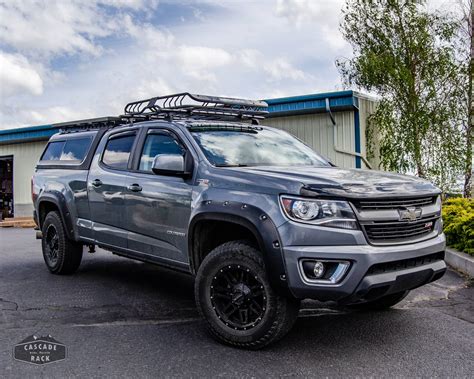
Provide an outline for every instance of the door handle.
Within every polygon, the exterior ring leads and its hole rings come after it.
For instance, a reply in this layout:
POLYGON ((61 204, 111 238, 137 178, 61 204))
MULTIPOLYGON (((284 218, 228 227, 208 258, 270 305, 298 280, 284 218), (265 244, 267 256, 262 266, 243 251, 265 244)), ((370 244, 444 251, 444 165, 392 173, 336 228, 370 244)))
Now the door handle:
POLYGON ((102 181, 98 179, 96 179, 91 182, 92 186, 96 187, 100 187, 102 185, 102 181))
POLYGON ((127 187, 128 189, 129 190, 133 192, 138 192, 142 191, 142 187, 140 185, 136 184, 132 184, 127 187))

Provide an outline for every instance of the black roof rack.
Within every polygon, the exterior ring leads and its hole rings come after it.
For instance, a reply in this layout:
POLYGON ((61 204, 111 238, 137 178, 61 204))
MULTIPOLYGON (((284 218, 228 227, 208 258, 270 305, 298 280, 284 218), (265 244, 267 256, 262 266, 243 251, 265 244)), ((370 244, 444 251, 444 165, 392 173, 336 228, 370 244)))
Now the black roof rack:
POLYGON ((122 118, 118 117, 101 117, 99 118, 87 119, 53 124, 54 127, 58 127, 61 133, 70 133, 80 131, 95 129, 105 128, 109 128, 124 124, 126 123, 122 118))
POLYGON ((262 101, 200 95, 185 92, 177 94, 152 98, 129 103, 125 106, 123 118, 130 119, 133 121, 156 119, 187 119, 226 120, 230 121, 234 120, 254 120, 262 119, 268 114, 267 107, 267 103, 262 101))
POLYGON ((262 119, 268 114, 267 107, 267 103, 263 101, 201 95, 186 93, 157 97, 129 103, 125 107, 125 114, 117 117, 113 116, 88 119, 52 124, 58 128, 61 133, 70 133, 103 128, 108 129, 133 122, 157 119, 178 119, 232 121, 252 120, 252 123, 258 123, 258 119, 262 119))

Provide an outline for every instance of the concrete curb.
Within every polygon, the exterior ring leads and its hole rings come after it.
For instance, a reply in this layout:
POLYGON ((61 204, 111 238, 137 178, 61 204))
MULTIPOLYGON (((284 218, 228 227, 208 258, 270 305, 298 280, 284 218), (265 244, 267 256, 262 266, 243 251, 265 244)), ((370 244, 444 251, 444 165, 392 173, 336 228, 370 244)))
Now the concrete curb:
POLYGON ((445 261, 451 266, 457 270, 469 276, 474 278, 474 257, 467 254, 448 247, 446 247, 445 257, 445 261))

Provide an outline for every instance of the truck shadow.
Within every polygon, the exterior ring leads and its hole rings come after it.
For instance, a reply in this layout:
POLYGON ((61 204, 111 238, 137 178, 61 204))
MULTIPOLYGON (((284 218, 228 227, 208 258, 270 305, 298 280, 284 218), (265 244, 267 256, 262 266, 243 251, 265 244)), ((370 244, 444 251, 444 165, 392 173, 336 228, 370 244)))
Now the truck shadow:
MULTIPOLYGON (((251 352, 223 346, 214 341, 206 332, 204 323, 199 316, 194 303, 194 281, 192 276, 149 264, 114 256, 108 253, 101 253, 96 256, 85 255, 83 263, 77 273, 71 276, 50 275, 38 258, 23 265, 21 273, 26 270, 30 279, 16 283, 19 289, 24 287, 26 296, 20 300, 18 310, 6 311, 6 325, 20 322, 26 325, 30 323, 43 324, 47 319, 49 325, 106 325, 112 323, 120 323, 134 325, 148 325, 153 329, 164 323, 172 328, 186 346, 181 347, 186 350, 188 344, 202 346, 215 352, 230 351, 244 357, 248 354, 274 355, 274 351, 284 354, 294 351, 319 353, 320 357, 343 354, 358 354, 360 344, 364 344, 372 349, 382 349, 390 343, 413 337, 413 331, 409 325, 423 325, 414 312, 395 309, 389 312, 366 313, 352 312, 339 308, 335 304, 305 301, 295 326, 283 340, 259 352, 251 352), (31 289, 31 283, 35 283, 35 290, 31 289), (70 296, 73 288, 75 296, 70 296), (41 304, 36 309, 33 304, 41 304)), ((159 349, 161 342, 151 338, 149 343, 159 349)), ((9 271, 15 276, 21 272, 9 271)), ((308 354, 305 359, 313 359, 308 354)))
MULTIPOLYGON (((131 261, 124 258, 114 257, 106 260, 90 260, 83 265, 77 275, 83 280, 101 283, 105 282, 114 287, 113 292, 122 298, 122 306, 132 306, 139 309, 140 320, 152 320, 158 323, 165 320, 179 322, 184 319, 190 319, 200 324, 201 338, 213 343, 213 340, 204 332, 204 324, 200 320, 194 303, 193 276, 149 264, 131 261)), ((314 345, 315 349, 318 345, 345 346, 350 345, 357 341, 377 346, 381 346, 394 340, 404 339, 404 311, 398 309, 382 312, 355 312, 339 307, 334 303, 324 303, 316 301, 304 301, 296 324, 284 341, 264 350, 284 350, 294 348, 302 343, 314 345)))

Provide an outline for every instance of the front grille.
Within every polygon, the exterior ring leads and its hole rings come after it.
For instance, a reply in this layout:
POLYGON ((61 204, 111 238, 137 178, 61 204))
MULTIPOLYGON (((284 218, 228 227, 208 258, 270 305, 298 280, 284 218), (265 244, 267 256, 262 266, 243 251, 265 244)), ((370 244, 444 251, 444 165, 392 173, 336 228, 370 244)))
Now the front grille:
POLYGON ((432 217, 413 222, 392 221, 390 222, 374 222, 370 224, 363 224, 368 240, 375 243, 388 242, 402 242, 417 239, 433 232, 437 217, 432 217))
POLYGON ((409 268, 422 266, 430 263, 444 259, 444 252, 439 252, 432 254, 428 255, 419 257, 401 260, 376 264, 370 267, 366 275, 371 275, 397 271, 409 268))
POLYGON ((432 196, 428 197, 424 197, 407 199, 400 199, 396 200, 392 199, 385 199, 369 201, 360 201, 355 204, 358 209, 362 211, 373 210, 383 210, 396 209, 410 207, 421 207, 433 204, 436 200, 436 196, 432 196))

